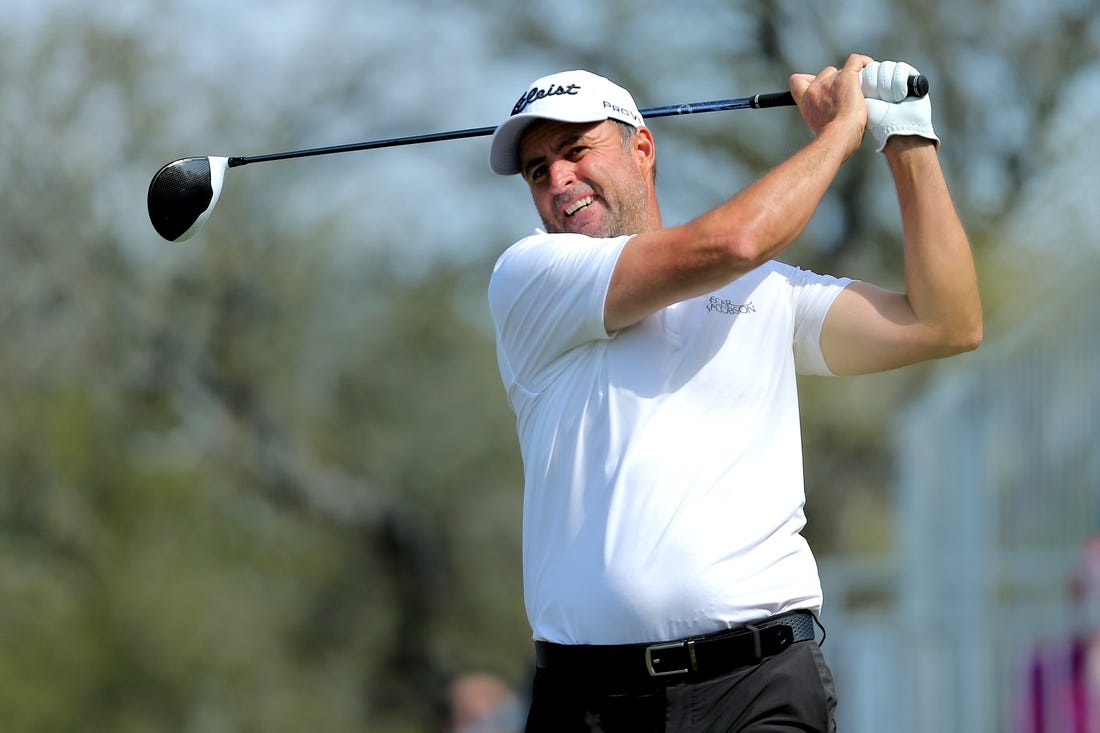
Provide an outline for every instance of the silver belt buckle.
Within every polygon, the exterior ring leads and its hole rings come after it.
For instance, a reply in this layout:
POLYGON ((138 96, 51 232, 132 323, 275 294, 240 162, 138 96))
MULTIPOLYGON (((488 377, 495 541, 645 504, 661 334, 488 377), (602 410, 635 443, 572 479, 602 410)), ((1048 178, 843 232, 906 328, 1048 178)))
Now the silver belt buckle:
POLYGON ((650 676, 655 677, 684 674, 697 669, 697 664, 695 655, 694 640, 689 640, 685 642, 675 642, 651 645, 645 649, 645 660, 647 669, 650 676), (653 652, 670 649, 680 648, 686 647, 689 654, 690 668, 685 668, 661 671, 654 670, 653 652))

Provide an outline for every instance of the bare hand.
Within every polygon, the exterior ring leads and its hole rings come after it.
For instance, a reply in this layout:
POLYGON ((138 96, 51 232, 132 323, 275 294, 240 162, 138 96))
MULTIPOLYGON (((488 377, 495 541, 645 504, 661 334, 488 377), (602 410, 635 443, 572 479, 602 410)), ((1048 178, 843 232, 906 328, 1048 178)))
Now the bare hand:
POLYGON ((861 54, 851 54, 841 69, 831 66, 827 67, 815 76, 804 74, 795 74, 790 77, 790 89, 803 117, 816 135, 835 130, 843 135, 850 155, 859 147, 867 122, 867 107, 861 88, 859 71, 875 59, 861 54))

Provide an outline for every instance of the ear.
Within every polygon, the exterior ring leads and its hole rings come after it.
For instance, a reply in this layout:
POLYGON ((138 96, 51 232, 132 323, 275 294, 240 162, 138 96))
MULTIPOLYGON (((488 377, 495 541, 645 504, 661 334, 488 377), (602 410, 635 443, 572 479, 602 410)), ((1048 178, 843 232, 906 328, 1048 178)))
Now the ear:
POLYGON ((651 171, 655 165, 655 142, 651 131, 645 127, 639 127, 633 139, 632 151, 643 170, 651 171))

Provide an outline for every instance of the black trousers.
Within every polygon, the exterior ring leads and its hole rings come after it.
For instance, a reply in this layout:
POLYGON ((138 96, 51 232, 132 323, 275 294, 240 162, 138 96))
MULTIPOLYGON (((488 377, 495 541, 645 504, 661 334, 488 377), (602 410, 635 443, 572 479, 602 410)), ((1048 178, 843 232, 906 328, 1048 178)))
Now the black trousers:
POLYGON ((587 681, 566 678, 543 668, 536 669, 526 733, 780 733, 794 731, 834 733, 836 700, 831 673, 815 640, 796 642, 780 654, 710 679, 664 683, 657 681, 628 689, 617 689, 613 680, 587 681))

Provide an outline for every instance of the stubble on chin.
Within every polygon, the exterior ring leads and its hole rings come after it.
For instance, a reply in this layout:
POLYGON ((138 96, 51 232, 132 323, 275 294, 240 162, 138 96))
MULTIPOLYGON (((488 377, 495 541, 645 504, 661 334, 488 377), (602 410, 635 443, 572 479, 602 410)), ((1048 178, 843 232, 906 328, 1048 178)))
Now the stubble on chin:
POLYGON ((570 226, 570 219, 566 218, 564 223, 542 217, 544 230, 550 233, 573 233, 585 235, 594 238, 612 238, 630 234, 637 234, 645 228, 647 210, 644 192, 639 192, 614 210, 610 209, 604 200, 605 211, 599 219, 574 228, 570 226))
POLYGON ((614 218, 605 218, 586 226, 574 228, 569 227, 567 222, 565 226, 550 221, 543 219, 544 230, 550 233, 569 233, 580 234, 595 238, 610 238, 619 236, 625 233, 614 218))

